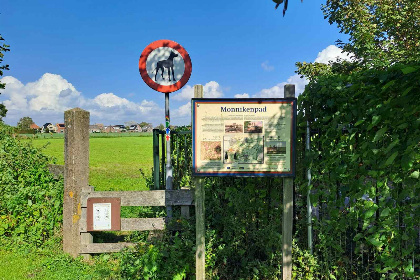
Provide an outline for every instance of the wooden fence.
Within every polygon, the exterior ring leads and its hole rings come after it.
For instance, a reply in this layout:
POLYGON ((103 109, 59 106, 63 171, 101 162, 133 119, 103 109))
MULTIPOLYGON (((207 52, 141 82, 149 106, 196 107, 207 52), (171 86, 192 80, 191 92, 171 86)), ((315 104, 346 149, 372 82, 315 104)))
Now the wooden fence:
MULTIPOLYGON (((189 206, 194 204, 194 193, 188 188, 181 188, 177 190, 159 190, 159 183, 156 190, 146 191, 95 191, 93 187, 88 185, 89 163, 89 112, 77 108, 65 112, 65 156, 64 177, 63 244, 64 251, 69 253, 73 256, 83 255, 87 258, 94 253, 117 252, 124 248, 133 244, 125 242, 115 243, 93 243, 93 237, 88 228, 88 199, 97 199, 118 198, 122 206, 181 206, 181 213, 183 217, 189 218, 189 206)), ((167 218, 120 218, 120 231, 144 231, 163 230, 169 222, 167 218)), ((51 172, 55 174, 63 172, 56 166, 50 166, 51 172)), ((158 158, 157 170, 160 171, 158 158)), ((157 182, 161 181, 157 177, 157 182)), ((159 149, 156 154, 159 155, 159 149)))
MULTIPOLYGON (((81 193, 81 216, 79 228, 82 237, 88 235, 87 237, 81 238, 80 254, 102 253, 109 252, 117 252, 126 247, 134 244, 124 242, 116 243, 94 243, 87 228, 87 202, 89 198, 121 198, 121 206, 165 206, 169 205, 176 206, 187 206, 195 204, 192 190, 167 190, 139 191, 94 191, 92 187, 91 191, 86 191, 81 193)), ((162 230, 166 227, 167 218, 121 218, 121 231, 147 231, 162 230)))

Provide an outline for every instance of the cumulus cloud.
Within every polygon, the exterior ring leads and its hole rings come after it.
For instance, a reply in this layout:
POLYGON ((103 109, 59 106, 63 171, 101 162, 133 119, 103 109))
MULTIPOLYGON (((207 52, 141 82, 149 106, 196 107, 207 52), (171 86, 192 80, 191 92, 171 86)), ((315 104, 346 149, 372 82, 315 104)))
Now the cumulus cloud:
POLYGON ((93 101, 98 105, 101 107, 107 107, 126 106, 131 105, 129 101, 127 99, 123 98, 117 96, 112 93, 102 93, 94 98, 93 101))
POLYGON ((300 78, 300 76, 296 74, 294 75, 289 77, 286 82, 283 82, 276 85, 270 88, 264 89, 259 92, 258 93, 253 95, 253 97, 258 98, 283 98, 284 96, 284 85, 289 84, 295 84, 295 95, 297 96, 303 92, 305 87, 308 83, 308 80, 305 78, 300 78))
POLYGON ((172 115, 176 117, 174 118, 179 118, 190 117, 191 115, 191 102, 187 102, 189 103, 184 104, 174 111, 172 115))
MULTIPOLYGON (((203 96, 206 98, 219 98, 224 96, 223 91, 221 87, 218 83, 214 81, 210 81, 203 86, 203 96)), ((192 86, 186 85, 180 92, 172 96, 171 95, 171 99, 178 101, 182 101, 189 100, 194 97, 194 89, 192 86)))
POLYGON ((234 98, 249 98, 249 94, 248 93, 244 93, 242 94, 238 94, 234 95, 234 98))
POLYGON ((265 62, 261 63, 261 66, 263 70, 269 72, 274 70, 274 66, 270 65, 269 66, 269 61, 263 61, 265 62))
POLYGON ((318 53, 317 57, 314 62, 328 64, 329 61, 334 61, 338 58, 340 58, 344 60, 350 61, 352 60, 352 56, 350 53, 346 52, 342 52, 342 50, 334 45, 329 45, 329 46, 320 52, 318 53))
MULTIPOLYGON (((257 93, 251 96, 257 98, 284 98, 284 85, 289 84, 295 84, 295 95, 297 96, 303 92, 305 87, 309 81, 305 78, 301 78, 296 74, 289 77, 286 82, 282 82, 269 88, 263 89, 257 93)), ((352 61, 352 56, 350 53, 344 52, 339 48, 334 45, 330 45, 320 52, 319 52, 314 62, 323 63, 327 64, 330 61, 334 61, 338 58, 340 58, 348 61, 352 61)), ((269 65, 267 61, 266 64, 262 64, 263 69, 269 65)), ((242 97, 241 93, 234 96, 237 97, 242 97)))
POLYGON ((0 102, 3 102, 8 110, 7 116, 3 119, 11 125, 15 125, 22 116, 29 116, 39 125, 48 122, 63 122, 63 112, 71 108, 80 107, 91 112, 91 122, 108 123, 123 122, 129 119, 137 119, 141 121, 153 122, 157 123, 159 120, 158 116, 164 115, 163 110, 153 101, 144 100, 139 103, 132 102, 125 98, 120 97, 113 93, 102 93, 93 98, 86 98, 69 82, 61 76, 56 74, 46 73, 37 81, 24 84, 14 77, 10 76, 3 77, 1 81, 6 84, 6 88, 0 96, 0 102))

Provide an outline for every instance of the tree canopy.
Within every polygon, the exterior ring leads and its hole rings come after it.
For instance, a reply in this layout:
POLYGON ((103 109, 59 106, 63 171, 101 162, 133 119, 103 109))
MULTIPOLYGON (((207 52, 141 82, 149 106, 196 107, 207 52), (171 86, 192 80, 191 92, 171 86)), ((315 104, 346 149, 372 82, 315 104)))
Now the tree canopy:
MULTIPOLYGON (((3 70, 9 70, 9 65, 5 64, 1 64, 3 61, 4 53, 8 51, 10 51, 9 47, 10 46, 3 43, 3 44, 0 45, 0 79, 3 75, 3 70)), ((2 118, 6 116, 7 110, 4 104, 0 104, 0 120, 1 122, 2 118)), ((5 89, 5 83, 1 83, 0 81, 0 89, 5 89)), ((0 41, 4 41, 4 38, 3 38, 0 33, 0 41)), ((0 93, 1 95, 1 91, 0 93)))
POLYGON ((419 60, 420 48, 420 2, 416 0, 364 0, 360 1, 346 0, 327 0, 326 4, 321 6, 324 16, 330 24, 336 24, 342 33, 349 34, 349 41, 345 43, 340 41, 336 42, 345 51, 354 54, 356 59, 360 59, 362 63, 368 66, 385 67, 393 64, 397 62, 410 63, 419 60))
POLYGON ((32 118, 25 116, 27 117, 22 117, 17 124, 17 128, 20 130, 29 130, 31 125, 34 123, 32 119, 32 118))
POLYGON ((397 63, 409 64, 420 61, 420 0, 364 0, 360 1, 344 0, 327 0, 326 4, 321 7, 325 18, 331 24, 336 24, 341 33, 349 35, 348 42, 337 41, 337 46, 354 57, 352 62, 342 60, 330 61, 329 65, 318 63, 312 63, 300 62, 296 63, 298 68, 297 72, 310 80, 314 80, 319 76, 336 73, 349 74, 355 71, 374 68, 379 69, 384 69, 397 63))

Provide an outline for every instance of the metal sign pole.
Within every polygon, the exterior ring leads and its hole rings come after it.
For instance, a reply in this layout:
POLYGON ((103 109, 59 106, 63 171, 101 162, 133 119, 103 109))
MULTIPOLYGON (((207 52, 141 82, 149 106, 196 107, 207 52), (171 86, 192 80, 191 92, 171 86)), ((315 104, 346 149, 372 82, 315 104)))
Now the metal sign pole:
MULTIPOLYGON (((170 123, 169 102, 169 93, 165 93, 165 114, 166 134, 166 138, 165 136, 166 142, 166 190, 172 190, 172 170, 171 157, 170 136, 170 123)), ((168 218, 172 218, 172 206, 168 206, 166 207, 167 211, 167 216, 168 218)))

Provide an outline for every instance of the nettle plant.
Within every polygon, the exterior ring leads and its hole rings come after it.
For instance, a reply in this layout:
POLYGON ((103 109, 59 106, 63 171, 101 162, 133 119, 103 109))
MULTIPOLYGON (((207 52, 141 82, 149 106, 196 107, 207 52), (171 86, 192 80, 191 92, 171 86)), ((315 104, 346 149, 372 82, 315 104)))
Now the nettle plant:
POLYGON ((48 169, 48 164, 52 160, 48 157, 43 155, 40 149, 35 148, 28 143, 22 143, 18 140, 12 137, 10 128, 0 122, 0 237, 8 237, 20 242, 29 242, 33 244, 39 245, 52 236, 61 228, 62 218, 63 179, 55 179, 48 169))

